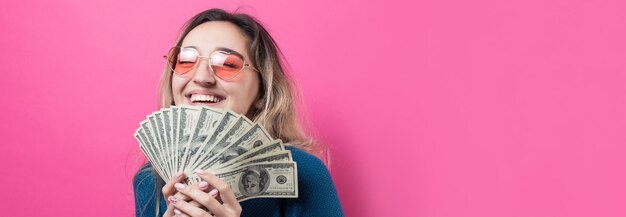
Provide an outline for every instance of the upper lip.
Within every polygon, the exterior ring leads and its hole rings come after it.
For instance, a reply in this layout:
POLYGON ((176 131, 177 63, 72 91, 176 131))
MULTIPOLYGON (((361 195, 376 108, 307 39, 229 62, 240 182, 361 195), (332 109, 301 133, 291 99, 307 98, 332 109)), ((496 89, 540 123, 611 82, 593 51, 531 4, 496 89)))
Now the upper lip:
POLYGON ((206 90, 193 90, 184 95, 186 96, 185 97, 189 98, 193 95, 195 94, 204 95, 211 95, 219 98, 223 100, 225 97, 223 95, 206 90))

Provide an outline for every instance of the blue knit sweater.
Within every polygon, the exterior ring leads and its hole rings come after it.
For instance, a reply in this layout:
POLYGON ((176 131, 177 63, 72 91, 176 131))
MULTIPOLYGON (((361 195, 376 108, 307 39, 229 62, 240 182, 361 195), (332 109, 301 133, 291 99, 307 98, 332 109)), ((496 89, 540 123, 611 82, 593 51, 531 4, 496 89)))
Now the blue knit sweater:
MULTIPOLYGON (((322 216, 327 217, 340 216, 344 216, 342 208, 331 177, 323 162, 316 157, 299 149, 291 147, 286 148, 291 151, 293 159, 298 165, 298 184, 299 198, 263 198, 251 199, 241 202, 242 210, 241 217, 254 216, 272 217, 287 216, 291 217, 300 216, 322 216)), ((135 195, 136 216, 141 217, 150 217, 155 216, 155 205, 157 202, 155 192, 155 185, 158 185, 158 191, 164 185, 163 181, 156 173, 149 169, 152 165, 148 164, 136 175, 133 183, 135 195)), ((165 200, 161 194, 159 201, 160 208, 158 216, 162 216, 167 208, 165 200)))

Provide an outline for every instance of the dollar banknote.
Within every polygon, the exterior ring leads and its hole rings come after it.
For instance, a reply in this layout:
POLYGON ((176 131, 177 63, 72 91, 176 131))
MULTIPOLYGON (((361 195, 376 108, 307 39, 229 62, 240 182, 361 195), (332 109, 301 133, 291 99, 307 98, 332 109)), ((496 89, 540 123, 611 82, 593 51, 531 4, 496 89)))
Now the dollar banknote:
POLYGON ((234 163, 245 161, 251 158, 271 155, 273 153, 285 150, 284 146, 281 140, 275 140, 267 144, 255 147, 251 151, 241 154, 237 153, 235 154, 223 153, 225 163, 213 166, 213 168, 217 169, 230 166, 234 163))
POLYGON ((255 198, 290 198, 297 197, 297 164, 294 162, 290 151, 286 150, 282 141, 274 139, 262 126, 235 112, 203 106, 172 106, 152 113, 139 123, 139 127, 135 132, 134 137, 138 141, 140 148, 161 178, 165 181, 169 180, 180 171, 184 172, 186 177, 185 182, 192 184, 202 181, 200 177, 192 172, 197 169, 210 170, 224 181, 229 184, 239 201, 255 198))
POLYGON ((278 162, 276 163, 262 163, 252 164, 225 171, 217 171, 216 175, 229 185, 238 201, 243 201, 249 199, 261 197, 268 198, 293 198, 298 197, 297 180, 297 167, 295 162, 278 162))

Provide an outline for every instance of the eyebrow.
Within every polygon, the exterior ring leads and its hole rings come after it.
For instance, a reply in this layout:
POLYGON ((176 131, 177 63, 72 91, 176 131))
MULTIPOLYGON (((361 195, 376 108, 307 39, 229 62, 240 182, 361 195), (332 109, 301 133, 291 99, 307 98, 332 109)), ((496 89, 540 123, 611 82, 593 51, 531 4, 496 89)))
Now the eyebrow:
MULTIPOLYGON (((224 51, 238 56, 243 59, 244 59, 244 56, 240 53, 234 50, 224 47, 218 47, 217 46, 216 51, 224 51)), ((198 47, 194 46, 187 46, 183 48, 193 48, 197 50, 201 50, 198 47)))

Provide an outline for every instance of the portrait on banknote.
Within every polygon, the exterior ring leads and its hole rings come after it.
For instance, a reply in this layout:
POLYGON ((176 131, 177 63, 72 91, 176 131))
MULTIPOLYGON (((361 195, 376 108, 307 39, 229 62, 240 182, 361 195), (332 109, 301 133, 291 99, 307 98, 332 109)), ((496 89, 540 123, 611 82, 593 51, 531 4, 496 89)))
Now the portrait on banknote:
POLYGON ((239 183, 243 190, 243 194, 248 196, 257 194, 263 191, 267 188, 266 184, 269 178, 268 173, 264 168, 258 167, 252 167, 245 171, 239 183))

